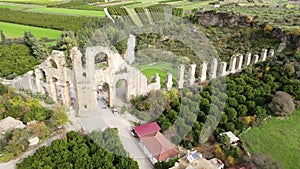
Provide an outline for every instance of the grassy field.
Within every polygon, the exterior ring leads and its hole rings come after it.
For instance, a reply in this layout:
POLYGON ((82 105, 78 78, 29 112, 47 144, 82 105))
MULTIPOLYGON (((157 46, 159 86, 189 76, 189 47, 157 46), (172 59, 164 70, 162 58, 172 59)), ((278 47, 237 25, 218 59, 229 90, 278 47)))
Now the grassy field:
POLYGON ((0 8, 7 8, 17 10, 21 10, 25 7, 21 6, 20 6, 18 5, 19 6, 13 5, 8 5, 4 4, 6 5, 0 4, 0 8))
POLYGON ((153 65, 145 64, 134 64, 133 66, 140 70, 148 79, 152 79, 157 72, 160 77, 161 85, 165 87, 166 75, 168 72, 172 74, 173 80, 173 85, 176 85, 177 74, 177 70, 174 68, 173 68, 171 64, 167 63, 158 63, 153 65))
POLYGON ((273 118, 267 121, 266 123, 259 127, 255 127, 240 136, 242 140, 245 143, 246 147, 250 153, 259 152, 272 156, 275 159, 282 163, 285 169, 298 169, 300 165, 300 110, 294 112, 291 116, 284 120, 273 118))
POLYGON ((39 27, 26 26, 17 24, 13 24, 9 23, 0 22, 0 29, 4 31, 4 33, 8 38, 21 37, 23 36, 25 31, 29 31, 34 34, 36 38, 47 37, 49 38, 47 39, 56 39, 61 33, 61 31, 54 30, 50 29, 38 28, 39 27))
POLYGON ((13 2, 18 3, 33 4, 38 4, 45 5, 56 4, 61 2, 64 0, 0 0, 2 2, 13 2))

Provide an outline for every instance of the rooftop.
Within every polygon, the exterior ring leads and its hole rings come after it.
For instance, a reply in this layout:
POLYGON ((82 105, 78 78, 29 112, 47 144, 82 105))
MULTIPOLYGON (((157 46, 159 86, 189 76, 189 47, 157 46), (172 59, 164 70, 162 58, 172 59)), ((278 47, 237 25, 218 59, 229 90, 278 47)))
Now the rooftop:
POLYGON ((155 132, 159 131, 161 129, 159 125, 155 122, 150 122, 152 123, 149 123, 135 127, 134 128, 135 131, 138 136, 138 137, 142 138, 140 137, 146 136, 152 133, 153 133, 154 136, 155 132))
POLYGON ((141 138, 142 143, 143 143, 155 158, 159 161, 163 161, 175 156, 179 154, 179 153, 175 147, 176 146, 172 145, 159 131, 157 132, 156 132, 154 136, 144 137, 141 138))
POLYGON ((239 138, 230 131, 223 133, 225 134, 229 137, 230 141, 230 144, 234 143, 240 140, 239 138))

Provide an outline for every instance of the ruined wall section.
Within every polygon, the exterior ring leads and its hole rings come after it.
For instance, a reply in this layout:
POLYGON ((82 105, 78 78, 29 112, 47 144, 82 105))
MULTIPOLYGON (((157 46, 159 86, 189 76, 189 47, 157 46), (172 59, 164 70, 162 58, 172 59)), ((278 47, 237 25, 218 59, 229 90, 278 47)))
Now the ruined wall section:
POLYGON ((34 70, 28 72, 22 76, 20 76, 10 82, 12 86, 18 89, 28 89, 35 93, 35 92, 39 92, 48 95, 53 98, 54 101, 60 101, 63 105, 67 106, 71 106, 70 85, 74 80, 71 70, 66 66, 65 56, 63 52, 54 50, 50 56, 43 62, 40 65, 36 66, 34 70))
POLYGON ((82 55, 78 48, 73 48, 71 51, 71 55, 73 66, 73 72, 75 79, 75 84, 76 92, 77 96, 76 107, 81 115, 84 115, 93 111, 97 111, 98 107, 97 102, 97 86, 101 85, 101 86, 105 83, 109 85, 108 94, 109 106, 113 107, 115 102, 116 96, 116 83, 120 80, 125 80, 127 85, 126 92, 127 93, 126 98, 128 102, 133 96, 145 95, 152 90, 160 90, 160 78, 156 76, 156 82, 148 85, 146 76, 144 75, 138 70, 129 65, 118 53, 112 51, 105 47, 96 46, 87 48, 83 57, 85 61, 85 63, 82 62, 82 55), (100 53, 104 53, 107 57, 107 65, 105 68, 99 69, 96 68, 95 60, 95 56, 100 53))

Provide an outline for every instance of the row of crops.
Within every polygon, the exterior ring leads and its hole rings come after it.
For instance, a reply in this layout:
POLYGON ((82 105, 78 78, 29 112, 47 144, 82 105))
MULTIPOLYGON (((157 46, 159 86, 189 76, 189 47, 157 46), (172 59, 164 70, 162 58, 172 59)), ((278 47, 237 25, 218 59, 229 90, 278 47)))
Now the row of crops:
MULTIPOLYGON (((139 7, 133 9, 141 21, 143 25, 148 24, 150 23, 149 18, 150 17, 151 17, 153 22, 158 22, 164 20, 165 20, 165 16, 166 14, 181 17, 183 14, 183 9, 181 8, 171 8, 164 4, 154 4, 156 5, 149 6, 145 8, 139 7)), ((117 6, 110 6, 107 8, 110 14, 113 15, 121 16, 131 24, 135 24, 134 23, 132 19, 129 15, 129 14, 125 8, 117 6)))
POLYGON ((164 10, 164 6, 166 5, 159 4, 155 4, 157 5, 148 6, 147 8, 151 16, 153 21, 155 22, 159 22, 160 21, 165 20, 164 10))
POLYGON ((147 17, 146 10, 143 8, 134 8, 135 11, 139 17, 141 21, 144 25, 147 24, 149 24, 149 18, 147 17))
POLYGON ((121 16, 127 23, 131 25, 135 25, 134 22, 133 22, 125 8, 118 7, 114 6, 111 6, 107 7, 108 12, 112 15, 114 15, 121 16))

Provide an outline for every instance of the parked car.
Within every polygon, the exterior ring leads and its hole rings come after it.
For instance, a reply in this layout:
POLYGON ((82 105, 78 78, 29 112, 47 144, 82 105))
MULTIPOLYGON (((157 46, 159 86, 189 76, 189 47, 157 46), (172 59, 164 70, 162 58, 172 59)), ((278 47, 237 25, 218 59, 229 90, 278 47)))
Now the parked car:
POLYGON ((118 113, 117 109, 112 109, 113 114, 114 114, 118 113))
POLYGON ((138 137, 133 128, 130 128, 130 132, 132 136, 137 138, 138 137))

